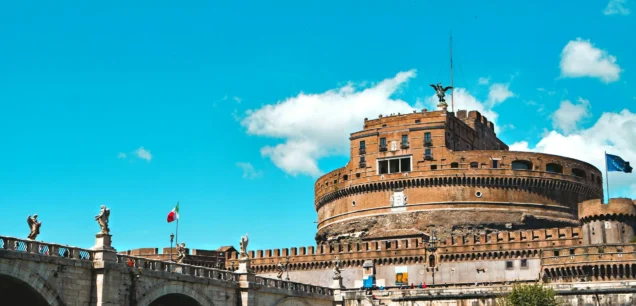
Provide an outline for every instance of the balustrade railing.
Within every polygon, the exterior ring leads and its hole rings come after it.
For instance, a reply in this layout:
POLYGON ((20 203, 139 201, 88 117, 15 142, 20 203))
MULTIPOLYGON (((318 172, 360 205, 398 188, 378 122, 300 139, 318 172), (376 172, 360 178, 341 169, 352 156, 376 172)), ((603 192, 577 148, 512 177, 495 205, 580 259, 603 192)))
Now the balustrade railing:
POLYGON ((76 247, 68 246, 57 244, 17 238, 11 237, 0 236, 0 249, 27 253, 38 254, 47 256, 61 257, 82 260, 93 260, 93 251, 76 247))
POLYGON ((186 264, 182 264, 157 260, 153 260, 134 256, 117 254, 117 262, 132 267, 148 270, 169 272, 198 277, 209 278, 227 281, 235 281, 235 275, 233 272, 212 268, 197 266, 186 264))
POLYGON ((290 290, 323 295, 333 295, 333 289, 330 288, 295 282, 277 279, 262 277, 255 277, 255 283, 261 285, 265 287, 274 288, 286 289, 290 290))

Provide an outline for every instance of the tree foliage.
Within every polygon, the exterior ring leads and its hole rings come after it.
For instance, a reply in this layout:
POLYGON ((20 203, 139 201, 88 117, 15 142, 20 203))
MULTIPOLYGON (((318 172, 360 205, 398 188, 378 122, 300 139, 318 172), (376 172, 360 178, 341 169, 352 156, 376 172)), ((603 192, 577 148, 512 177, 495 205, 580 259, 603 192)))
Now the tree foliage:
POLYGON ((501 298, 497 302, 498 306, 557 306, 558 304, 556 299, 556 295, 553 289, 545 287, 539 284, 526 285, 520 284, 515 284, 511 293, 501 298))

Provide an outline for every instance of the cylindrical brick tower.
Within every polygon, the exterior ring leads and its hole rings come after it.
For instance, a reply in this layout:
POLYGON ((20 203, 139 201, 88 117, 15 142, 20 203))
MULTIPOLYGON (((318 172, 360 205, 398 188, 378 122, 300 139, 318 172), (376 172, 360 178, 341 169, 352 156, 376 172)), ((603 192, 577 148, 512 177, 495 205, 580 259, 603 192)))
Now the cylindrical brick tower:
POLYGON ((512 152, 495 134, 494 125, 478 112, 457 111, 457 115, 443 110, 392 115, 364 121, 364 130, 350 134, 350 160, 346 166, 323 175, 315 183, 315 208, 318 214, 318 232, 316 237, 317 243, 347 239, 378 239, 415 236, 420 236, 436 226, 440 235, 453 231, 457 233, 477 229, 487 230, 556 227, 578 225, 578 202, 603 197, 601 172, 590 164, 570 158, 529 152, 512 152))
POLYGON ((609 200, 609 204, 603 204, 601 200, 599 199, 585 201, 579 204, 579 216, 582 226, 583 243, 588 245, 603 244, 613 244, 630 243, 634 235, 634 230, 636 223, 636 208, 634 202, 628 198, 614 198, 609 200))

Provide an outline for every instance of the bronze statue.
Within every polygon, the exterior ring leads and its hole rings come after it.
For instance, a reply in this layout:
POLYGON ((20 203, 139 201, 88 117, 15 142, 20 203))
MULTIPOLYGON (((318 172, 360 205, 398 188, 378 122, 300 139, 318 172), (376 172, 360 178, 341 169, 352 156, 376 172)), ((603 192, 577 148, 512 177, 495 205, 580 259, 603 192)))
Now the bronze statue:
POLYGON ((436 85, 430 84, 430 86, 434 88, 436 90, 436 94, 438 98, 440 103, 445 103, 445 99, 444 99, 446 91, 453 88, 452 86, 443 87, 441 83, 439 83, 436 85))
POLYGON ((281 279, 284 271, 284 267, 282 263, 282 262, 278 261, 280 262, 277 265, 277 269, 278 275, 277 273, 277 278, 281 279))
POLYGON ((101 234, 109 234, 108 222, 109 222, 110 209, 105 206, 106 205, 101 205, 101 209, 99 215, 95 216, 95 220, 97 221, 100 226, 101 230, 101 234))
POLYGON ((341 277, 340 262, 339 258, 336 255, 334 262, 334 268, 333 270, 334 274, 333 278, 339 278, 341 277))
POLYGON ((240 256, 243 257, 247 257, 247 248, 249 240, 248 238, 248 234, 246 232, 246 235, 241 237, 240 244, 240 256))
POLYGON ((178 263, 182 263, 185 258, 186 254, 186 251, 185 244, 183 241, 180 245, 177 245, 177 251, 178 255, 176 259, 177 264, 178 263))
POLYGON ((31 218, 30 214, 27 218, 27 222, 29 226, 30 230, 30 234, 28 235, 28 239, 33 240, 35 240, 37 236, 40 232, 40 227, 42 223, 43 222, 38 222, 37 219, 38 215, 34 214, 31 218))

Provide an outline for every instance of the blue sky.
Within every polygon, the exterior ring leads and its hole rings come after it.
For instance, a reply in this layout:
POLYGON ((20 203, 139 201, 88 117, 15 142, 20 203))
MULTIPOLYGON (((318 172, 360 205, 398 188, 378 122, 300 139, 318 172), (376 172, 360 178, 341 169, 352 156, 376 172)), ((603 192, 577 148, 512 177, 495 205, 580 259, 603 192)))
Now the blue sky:
MULTIPOLYGON (((90 248, 98 228, 93 218, 102 203, 112 208, 111 226, 116 249, 167 246, 175 224, 166 224, 166 216, 178 199, 181 203, 180 238, 193 248, 215 248, 222 245, 238 245, 239 237, 249 231, 252 249, 314 245, 316 213, 313 208, 313 185, 315 177, 345 164, 348 133, 362 128, 362 118, 432 106, 430 83, 448 83, 449 31, 453 33, 456 108, 478 109, 496 121, 500 137, 515 149, 555 153, 580 158, 603 168, 602 153, 605 149, 636 163, 636 59, 633 55, 636 1, 448 1, 444 2, 402 1, 237 2, 191 1, 184 7, 168 1, 110 1, 108 5, 76 1, 6 2, 0 12, 0 201, 4 217, 0 224, 0 235, 27 237, 26 215, 38 213, 43 223, 39 239, 90 248)), ((628 174, 611 173, 612 195, 636 197, 636 180, 628 174)))

